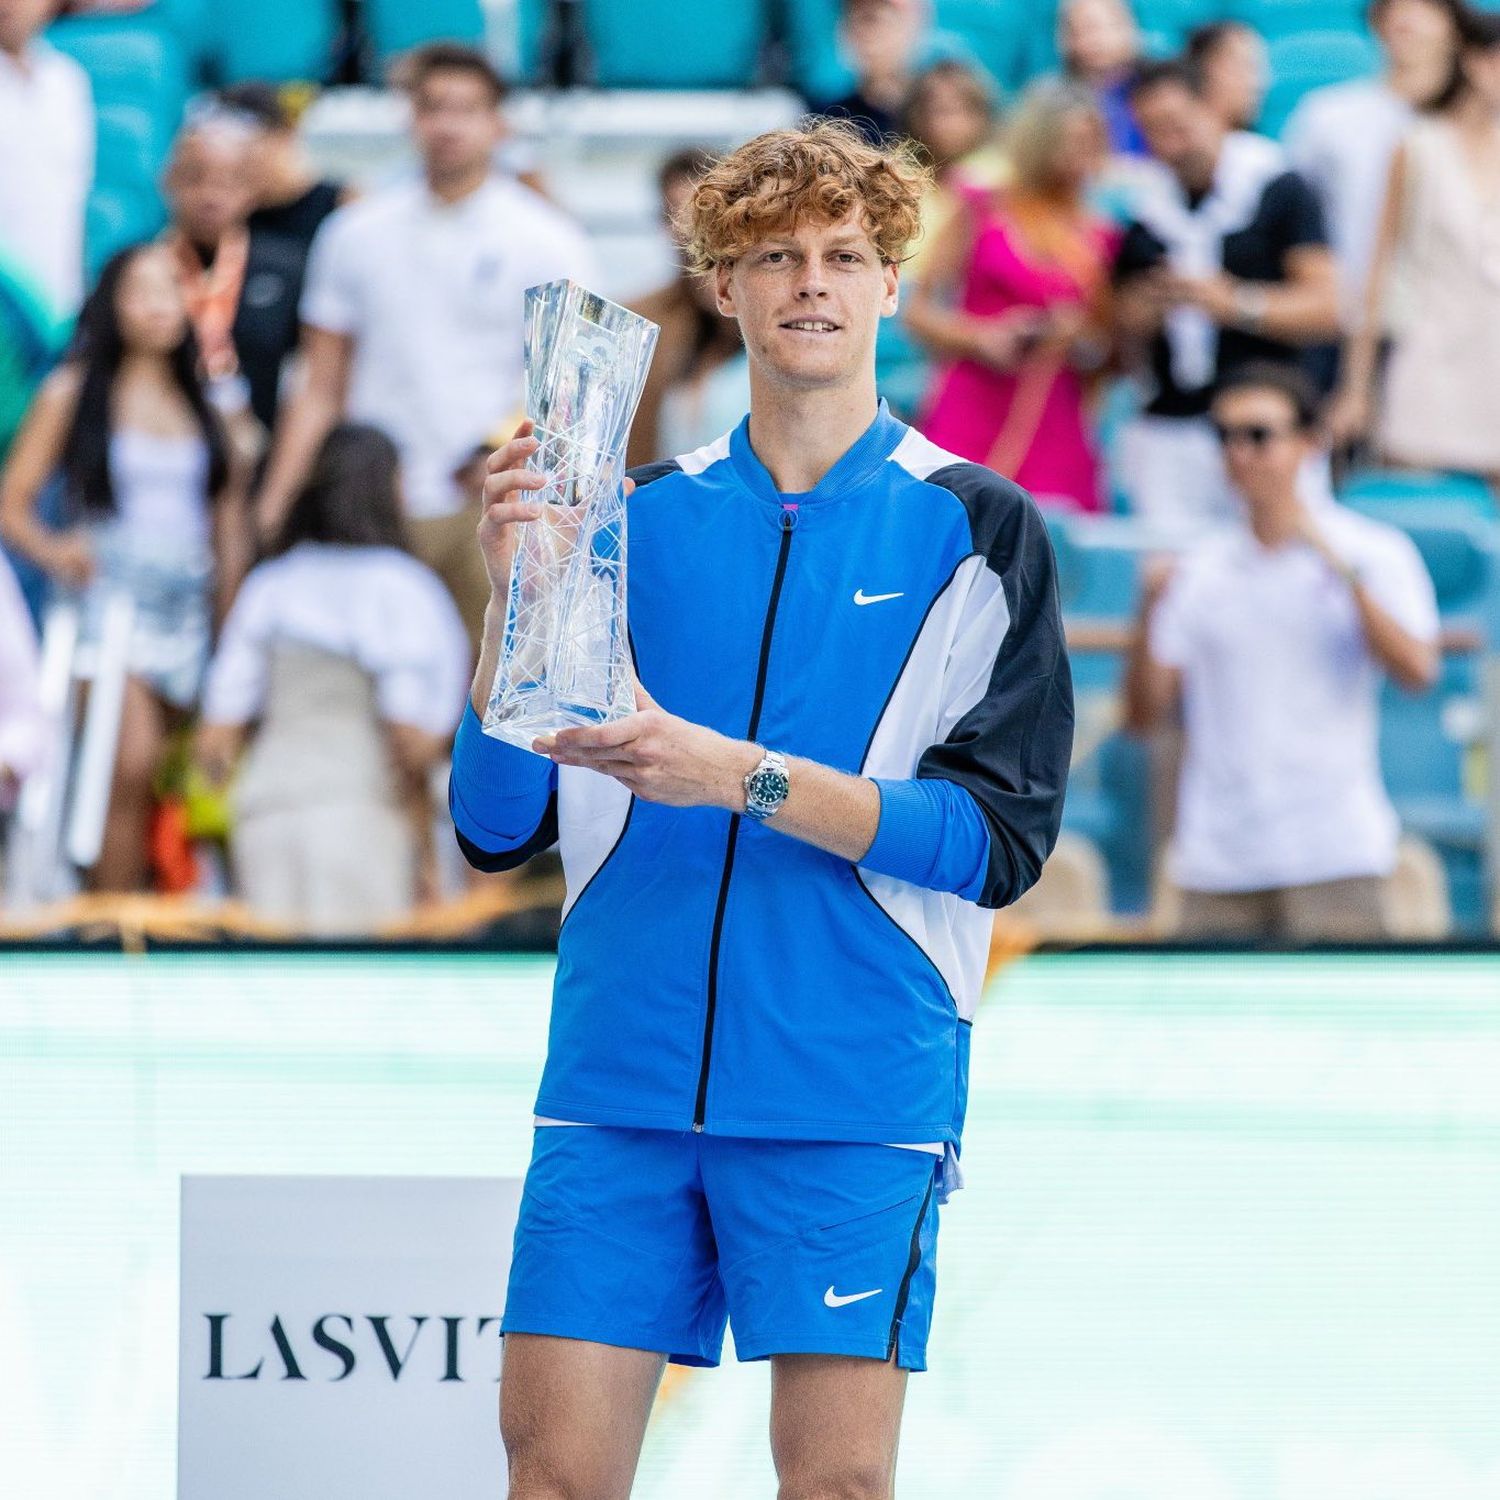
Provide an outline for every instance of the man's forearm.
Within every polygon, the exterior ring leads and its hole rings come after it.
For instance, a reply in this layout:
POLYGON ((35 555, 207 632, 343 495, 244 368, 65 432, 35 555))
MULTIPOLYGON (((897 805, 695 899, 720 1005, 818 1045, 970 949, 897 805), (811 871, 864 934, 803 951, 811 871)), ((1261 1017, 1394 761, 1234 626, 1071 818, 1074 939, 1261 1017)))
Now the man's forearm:
MULTIPOLYGON (((854 863, 929 888, 955 892, 976 900, 988 866, 990 834, 978 804, 964 788, 939 779, 896 778, 882 781, 851 775, 810 760, 788 757, 790 787, 787 800, 765 826, 854 863)), ((734 741, 736 752, 728 762, 728 810, 739 812, 744 808, 743 777, 760 761, 760 746, 734 741)))
POLYGON ((315 390, 308 390, 292 400, 282 419, 257 499, 255 521, 263 537, 273 536, 282 525, 298 490, 306 480, 321 444, 342 414, 342 405, 328 394, 315 390))
POLYGON ((1399 624, 1392 615, 1378 604, 1371 593, 1356 577, 1350 583, 1368 648, 1379 664, 1403 688, 1413 693, 1429 689, 1436 680, 1440 665, 1440 654, 1435 646, 1416 637, 1399 624))
POLYGON ((496 673, 507 605, 507 600, 498 598, 492 593, 484 615, 480 652, 471 688, 470 701, 476 713, 483 719, 496 673))
MULTIPOLYGON (((944 779, 897 778, 880 781, 843 772, 818 762, 788 756, 788 796, 764 826, 836 856, 921 885, 965 894, 981 889, 990 841, 984 813, 968 791, 944 779)), ((638 713, 605 724, 567 729, 539 737, 533 748, 559 765, 578 766, 609 775, 643 800, 678 807, 716 807, 737 815, 746 813, 745 781, 765 753, 761 745, 725 735, 662 710, 637 683, 638 713)))
MULTIPOLYGON (((881 805, 880 790, 870 778, 850 775, 810 760, 788 757, 790 790, 782 808, 766 823, 767 827, 858 864, 873 844, 880 819, 881 805)), ((760 747, 741 742, 743 752, 732 765, 739 774, 733 811, 744 810, 743 779, 760 760, 760 747)))
POLYGON ((1264 337, 1296 345, 1315 343, 1338 337, 1340 330, 1337 284, 1330 280, 1276 283, 1236 280, 1231 282, 1230 303, 1221 320, 1231 326, 1264 337))

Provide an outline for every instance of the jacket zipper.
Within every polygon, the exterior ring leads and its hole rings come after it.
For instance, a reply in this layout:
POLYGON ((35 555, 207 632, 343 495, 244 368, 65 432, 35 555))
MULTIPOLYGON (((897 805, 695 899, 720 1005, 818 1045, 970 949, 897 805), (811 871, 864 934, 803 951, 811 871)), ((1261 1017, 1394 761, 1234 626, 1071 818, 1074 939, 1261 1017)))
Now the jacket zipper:
MULTIPOLYGON (((711 936, 702 1055, 692 1129, 696 1132, 703 1132, 716 1009, 719 954, 728 893, 741 818, 736 814, 731 820, 711 936)), ((797 506, 783 505, 780 517, 781 541, 765 618, 760 648, 756 684, 746 738, 754 741, 762 710, 770 651, 776 616, 789 556, 792 535, 797 521, 797 506)))

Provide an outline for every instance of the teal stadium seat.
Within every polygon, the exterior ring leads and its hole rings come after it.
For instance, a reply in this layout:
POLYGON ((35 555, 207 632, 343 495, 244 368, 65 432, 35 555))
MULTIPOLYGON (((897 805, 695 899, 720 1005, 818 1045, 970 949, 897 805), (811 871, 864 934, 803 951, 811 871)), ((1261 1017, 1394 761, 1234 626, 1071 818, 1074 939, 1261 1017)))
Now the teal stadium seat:
POLYGON ((189 75, 195 85, 211 81, 217 31, 215 12, 216 0, 153 0, 145 16, 175 37, 186 59, 189 75))
POLYGON ((113 253, 130 245, 154 238, 164 227, 166 220, 165 208, 158 194, 112 188, 96 185, 88 201, 85 219, 85 272, 91 284, 113 253))
POLYGON ((854 79, 837 43, 840 0, 785 0, 779 15, 780 37, 788 54, 790 82, 812 101, 821 102, 844 96, 853 87, 854 79))
POLYGON ((1223 17, 1225 7, 1216 0, 1137 0, 1133 8, 1139 25, 1147 41, 1147 51, 1152 55, 1161 55, 1181 48, 1189 32, 1200 25, 1223 17))
POLYGON ((537 82, 540 63, 540 50, 548 20, 546 0, 516 0, 514 12, 515 22, 512 82, 526 86, 537 82))
POLYGON ((736 4, 698 8, 682 5, 679 0, 583 0, 585 29, 594 58, 596 84, 608 88, 713 89, 745 88, 755 81, 768 31, 768 10, 761 0, 739 0, 736 4))
MULTIPOLYGON (((1412 696, 1388 683, 1383 692, 1380 736, 1382 772, 1404 829, 1430 842, 1444 864, 1457 928, 1471 935, 1482 934, 1486 920, 1484 857, 1486 810, 1481 792, 1469 772, 1473 752, 1466 733, 1483 705, 1483 658, 1470 652, 1445 656, 1438 684, 1429 693, 1412 696)), ((1475 514, 1465 501, 1409 497, 1377 498, 1355 507, 1399 527, 1412 537, 1431 576, 1444 624, 1479 624, 1491 654, 1500 646, 1500 525, 1475 514)))
POLYGON ((1381 55, 1376 42, 1364 32, 1335 30, 1286 35, 1271 40, 1269 47, 1271 84, 1264 105, 1259 128, 1271 135, 1278 134, 1298 102, 1312 89, 1371 75, 1379 70, 1381 55))
POLYGON ((1269 42, 1306 33, 1365 32, 1365 0, 1231 0, 1219 13, 1253 27, 1269 42))
POLYGON ((175 35, 148 17, 85 17, 65 19, 49 28, 48 40, 79 62, 89 75, 97 111, 96 172, 85 221, 85 264, 90 278, 117 249, 158 232, 166 218, 157 186, 190 89, 187 55, 175 35))
POLYGON ((96 177, 114 186, 152 186, 159 172, 162 162, 163 143, 157 122, 149 112, 134 104, 116 103, 97 106, 96 177))
POLYGON ((86 268, 91 279, 113 253, 126 245, 156 235, 165 223, 166 212, 157 187, 171 140, 160 121, 146 111, 130 103, 98 106, 95 184, 90 197, 86 220, 86 268))
POLYGON ((185 51, 173 33, 143 17, 85 17, 63 19, 48 29, 47 38, 55 47, 73 57, 89 75, 97 106, 132 105, 150 114, 170 139, 190 90, 185 51))
POLYGON ((1352 508, 1380 517, 1386 508, 1393 507, 1394 524, 1401 524, 1408 512, 1413 518, 1424 513, 1415 507, 1441 507, 1443 515, 1454 513, 1486 519, 1500 519, 1500 507, 1491 488, 1477 476, 1436 472, 1411 472, 1395 470, 1369 469, 1352 475, 1341 488, 1340 499, 1352 508))
POLYGON ((29 277, 0 253, 0 462, 25 415, 34 392, 60 351, 66 333, 48 304, 48 299, 33 285, 29 277))
POLYGON ((914 421, 922 408, 931 377, 931 366, 925 350, 909 333, 900 315, 882 320, 877 334, 876 355, 877 390, 904 421, 914 421))
POLYGON ((485 16, 479 0, 383 0, 364 0, 363 8, 366 33, 377 58, 382 65, 401 53, 428 42, 443 40, 481 46, 485 37, 485 16))
MULTIPOLYGON (((1076 703, 1078 757, 1071 769, 1062 826, 1092 841, 1108 867, 1111 906, 1118 913, 1142 913, 1150 902, 1150 809, 1148 753, 1145 745, 1113 728, 1124 661, 1119 652, 1074 651, 1071 659, 1076 703)), ((1140 551, 1127 540, 1102 540, 1098 521, 1072 521, 1051 514, 1046 520, 1057 559, 1060 597, 1067 619, 1122 625, 1131 620, 1136 606, 1140 551)))
MULTIPOLYGON (((1002 93, 1020 87, 1030 74, 1029 55, 1036 18, 1024 8, 1024 0, 937 0, 932 26, 917 64, 922 68, 938 61, 955 60, 988 75, 1002 93)), ((788 53, 790 81, 812 101, 827 101, 844 96, 854 87, 854 77, 838 45, 839 0, 786 0, 774 17, 778 37, 788 53)))
POLYGON ((215 0, 216 31, 213 41, 216 74, 225 83, 261 80, 276 83, 296 81, 323 82, 330 73, 339 26, 338 10, 333 0, 215 0))
POLYGON ((936 0, 934 11, 935 24, 940 32, 959 39, 965 48, 1003 90, 1011 94, 1025 86, 1033 71, 1034 43, 1032 32, 1039 23, 1036 11, 1023 0, 936 0))

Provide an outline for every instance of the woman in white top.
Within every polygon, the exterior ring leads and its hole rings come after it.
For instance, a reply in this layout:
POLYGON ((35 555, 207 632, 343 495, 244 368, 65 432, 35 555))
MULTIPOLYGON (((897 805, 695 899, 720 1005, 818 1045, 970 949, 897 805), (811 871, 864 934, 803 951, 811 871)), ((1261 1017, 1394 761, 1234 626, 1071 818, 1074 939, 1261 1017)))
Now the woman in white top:
POLYGON ((244 747, 232 792, 231 860, 237 888, 258 916, 324 934, 361 932, 407 913, 431 883, 432 770, 444 760, 467 697, 470 669, 469 640, 441 579, 407 552, 400 516, 398 456, 392 441, 373 427, 347 423, 332 430, 269 558, 250 573, 227 621, 210 670, 196 756, 211 779, 225 783, 244 747))
POLYGON ((84 645, 97 641, 109 599, 123 593, 134 607, 118 753, 102 850, 92 878, 97 890, 136 890, 147 876, 147 839, 153 780, 167 735, 196 704, 216 610, 222 614, 248 559, 249 537, 240 466, 233 464, 223 422, 208 400, 193 336, 170 257, 159 247, 144 245, 123 250, 108 263, 81 314, 73 354, 46 380, 18 435, 0 483, 0 535, 81 601, 84 645), (35 503, 46 481, 60 469, 74 526, 59 533, 38 522, 35 503))
POLYGON ((1466 17, 1454 79, 1429 113, 1413 125, 1392 163, 1386 202, 1359 330, 1349 342, 1347 380, 1331 417, 1336 437, 1346 441, 1370 432, 1383 459, 1398 466, 1462 471, 1500 481, 1500 228, 1500 14, 1482 13, 1466 17), (1380 331, 1389 325, 1393 341, 1378 412, 1374 398, 1380 331), (1389 305, 1399 275, 1400 304, 1389 305))

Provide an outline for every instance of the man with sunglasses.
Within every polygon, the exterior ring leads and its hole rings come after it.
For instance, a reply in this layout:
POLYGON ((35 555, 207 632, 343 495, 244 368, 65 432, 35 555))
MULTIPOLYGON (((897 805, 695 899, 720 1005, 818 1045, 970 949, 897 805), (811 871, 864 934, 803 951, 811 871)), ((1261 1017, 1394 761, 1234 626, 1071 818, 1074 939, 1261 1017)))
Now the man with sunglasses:
POLYGON ((1375 939, 1385 934, 1384 883, 1395 863, 1398 822, 1379 775, 1379 679, 1387 674, 1407 691, 1423 691, 1436 680, 1438 618, 1432 585, 1413 543, 1402 532, 1307 493, 1306 462, 1316 451, 1316 391, 1301 373, 1275 364, 1250 364, 1223 378, 1212 401, 1211 420, 1246 521, 1202 542, 1145 587, 1126 680, 1127 724, 1144 733, 1180 702, 1186 739, 1168 873, 1182 894, 1179 934, 1195 938, 1265 938, 1282 941, 1375 939))

